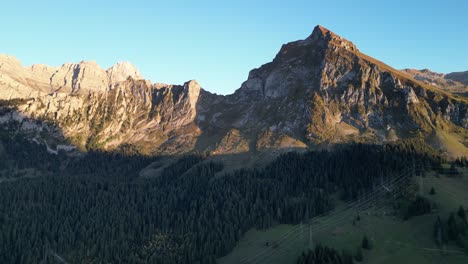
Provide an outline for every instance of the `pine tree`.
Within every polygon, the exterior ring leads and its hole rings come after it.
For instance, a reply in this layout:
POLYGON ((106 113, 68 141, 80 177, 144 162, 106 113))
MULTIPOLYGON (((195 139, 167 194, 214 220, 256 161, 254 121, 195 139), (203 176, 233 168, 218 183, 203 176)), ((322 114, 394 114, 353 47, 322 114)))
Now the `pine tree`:
POLYGON ((367 236, 365 235, 363 238, 361 245, 363 249, 370 250, 372 247, 371 243, 367 236))
POLYGON ((458 236, 460 235, 459 233, 459 229, 457 221, 454 213, 451 213, 448 220, 447 219, 448 235, 450 240, 457 240, 458 236))
POLYGON ((444 243, 443 234, 444 236, 443 224, 441 220, 440 216, 438 216, 436 221, 434 225, 434 238, 436 242, 436 244, 441 248, 444 243))
POLYGON ((467 222, 466 213, 465 208, 464 210, 463 206, 460 206, 458 211, 457 213, 460 218, 466 223, 467 222))

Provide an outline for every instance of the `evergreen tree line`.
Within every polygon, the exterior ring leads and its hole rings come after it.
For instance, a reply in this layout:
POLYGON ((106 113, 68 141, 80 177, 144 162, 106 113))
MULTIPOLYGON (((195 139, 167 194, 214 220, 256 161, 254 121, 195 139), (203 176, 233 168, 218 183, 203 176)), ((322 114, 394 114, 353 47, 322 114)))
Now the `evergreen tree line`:
POLYGON ((419 196, 415 196, 417 197, 412 201, 411 200, 406 210, 405 214, 403 219, 407 220, 414 216, 417 216, 431 213, 432 209, 433 209, 437 206, 427 199, 423 197, 419 196))
POLYGON ((394 177, 404 170, 409 161, 422 168, 433 166, 441 161, 437 156, 410 142, 380 146, 360 144, 336 147, 333 151, 315 151, 302 154, 290 153, 282 155, 264 168, 244 169, 221 175, 217 174, 224 168, 222 164, 203 161, 203 157, 197 155, 180 158, 178 162, 165 168, 159 177, 145 180, 138 177, 139 171, 157 158, 97 152, 90 152, 86 156, 77 158, 43 154, 43 150, 32 148, 27 141, 14 146, 19 154, 28 147, 28 166, 35 166, 41 163, 50 165, 53 175, 24 181, 6 182, 0 184, 0 257, 1 263, 47 263, 51 261, 52 253, 60 255, 70 263, 215 263, 216 258, 229 253, 244 233, 253 227, 264 229, 279 223, 296 223, 333 209, 332 195, 339 193, 344 200, 352 200, 371 190, 377 182, 394 177))
POLYGON ((466 156, 462 156, 462 157, 457 158, 455 162, 458 166, 463 167, 468 167, 468 158, 466 156))
POLYGON ((314 250, 310 250, 306 253, 303 253, 298 259, 296 263, 299 264, 351 264, 355 263, 351 254, 347 252, 343 251, 344 252, 339 252, 335 249, 320 245, 317 245, 314 250))
POLYGON ((360 245, 356 250, 353 255, 346 251, 338 252, 336 249, 327 247, 320 244, 316 245, 314 249, 302 253, 297 260, 296 264, 352 264, 356 262, 354 261, 361 262, 364 260, 364 255, 362 249, 368 250, 372 250, 372 243, 365 234, 360 245))
POLYGON ((58 172, 62 157, 54 157, 47 152, 46 148, 42 145, 30 142, 31 141, 27 139, 21 134, 12 134, 6 130, 0 128, 0 171, 3 175, 11 177, 15 175, 15 172, 26 169, 33 168, 40 171, 45 171, 54 173, 58 172))
POLYGON ((461 248, 465 249, 468 254, 468 223, 466 214, 466 210, 461 206, 460 206, 457 212, 452 212, 449 216, 446 221, 443 221, 439 215, 434 225, 434 238, 438 246, 442 248, 448 244, 453 242, 461 248))

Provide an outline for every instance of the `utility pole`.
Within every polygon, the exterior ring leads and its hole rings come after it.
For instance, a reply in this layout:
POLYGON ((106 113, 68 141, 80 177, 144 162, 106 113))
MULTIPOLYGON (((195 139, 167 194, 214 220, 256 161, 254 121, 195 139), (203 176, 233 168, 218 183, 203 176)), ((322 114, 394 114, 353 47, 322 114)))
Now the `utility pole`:
MULTIPOLYGON (((424 182, 423 175, 422 173, 419 175, 420 179, 419 188, 419 192, 420 196, 423 196, 424 194, 424 182)), ((414 155, 412 159, 412 164, 413 176, 416 176, 417 172, 416 174, 416 167, 414 155)))
POLYGON ((424 180, 423 175, 420 175, 420 196, 423 196, 424 194, 424 180))
POLYGON ((303 248, 305 248, 305 244, 304 229, 304 225, 302 221, 301 222, 301 236, 300 236, 303 241, 303 248))
POLYGON ((309 223, 309 249, 312 250, 313 250, 313 246, 312 233, 312 223, 309 223))

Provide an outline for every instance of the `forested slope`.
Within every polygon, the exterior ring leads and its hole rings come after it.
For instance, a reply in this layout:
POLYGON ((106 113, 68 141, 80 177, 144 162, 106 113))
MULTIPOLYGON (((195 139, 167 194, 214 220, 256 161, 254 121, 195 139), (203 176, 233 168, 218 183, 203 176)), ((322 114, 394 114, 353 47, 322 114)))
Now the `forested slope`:
POLYGON ((416 142, 406 142, 389 145, 348 145, 338 146, 332 151, 315 151, 302 154, 296 153, 284 154, 264 168, 240 170, 220 176, 214 175, 223 168, 223 164, 203 161, 205 157, 196 155, 182 157, 174 164, 167 167, 159 177, 150 179, 138 178, 138 172, 157 158, 96 152, 77 157, 49 154, 37 144, 26 140, 18 141, 21 136, 2 133, 2 143, 3 148, 2 158, 9 160, 8 164, 1 163, 2 169, 29 167, 49 172, 43 176, 0 183, 0 259, 5 263, 48 263, 56 255, 75 263, 214 263, 216 258, 227 254, 245 232, 253 227, 264 229, 279 223, 296 223, 334 208, 336 193, 342 200, 351 200, 368 190, 378 181, 392 177, 401 172, 409 163, 424 168, 440 162, 439 158, 431 154, 431 150, 416 142))

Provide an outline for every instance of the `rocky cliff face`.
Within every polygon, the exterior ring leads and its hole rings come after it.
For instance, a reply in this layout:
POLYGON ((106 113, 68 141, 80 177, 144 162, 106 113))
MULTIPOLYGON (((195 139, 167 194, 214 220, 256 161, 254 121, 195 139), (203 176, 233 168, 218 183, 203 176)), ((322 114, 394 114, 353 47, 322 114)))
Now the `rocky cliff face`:
POLYGON ((273 61, 251 71, 248 79, 235 93, 206 111, 202 111, 204 120, 212 120, 210 126, 231 124, 233 128, 240 129, 258 148, 269 147, 281 147, 284 137, 291 138, 291 147, 350 141, 379 142, 411 137, 420 133, 424 135, 435 129, 448 129, 459 132, 466 132, 468 122, 466 99, 448 94, 424 84, 360 52, 353 43, 318 25, 307 39, 289 43, 283 46, 273 61))
MULTIPOLYGON (((194 81, 188 82, 182 86, 160 86, 156 87, 147 81, 130 78, 111 86, 107 92, 90 92, 86 95, 79 95, 63 93, 55 93, 28 99, 16 107, 21 116, 14 112, 7 113, 11 119, 18 119, 23 122, 28 119, 41 120, 58 127, 65 138, 69 140, 72 144, 85 149, 116 149, 122 146, 135 145, 144 153, 168 153, 173 154, 187 152, 193 150, 196 137, 200 132, 195 122, 197 102, 201 87, 194 81)), ((42 125, 36 127, 30 122, 26 122, 25 126, 29 129, 42 129, 42 125)))
POLYGON ((136 79, 142 79, 138 71, 134 66, 127 62, 117 63, 106 71, 94 62, 89 62, 83 61, 77 64, 67 63, 59 67, 52 67, 45 65, 33 65, 29 67, 23 67, 17 59, 11 56, 4 55, 0 55, 0 79, 1 89, 0 94, 2 99, 21 98, 34 97, 40 95, 57 92, 62 93, 85 94, 89 92, 105 92, 113 85, 119 82, 124 81, 129 77, 136 79))
POLYGON ((0 55, 0 96, 2 99, 25 98, 38 96, 47 92, 50 86, 50 77, 55 71, 55 69, 51 67, 43 65, 36 65, 33 67, 27 68, 23 67, 17 59, 11 56, 4 55, 0 55))
MULTIPOLYGON (((0 57, 0 95, 2 99, 21 98, 25 99, 17 103, 17 110, 2 116, 3 123, 12 119, 31 120, 44 120, 46 124, 60 128, 65 139, 82 148, 115 149, 132 146, 144 153, 157 154, 174 154, 195 151, 208 151, 218 154, 250 152, 284 148, 304 148, 341 142, 382 142, 417 136, 429 137, 433 132, 442 130, 454 134, 461 143, 468 145, 466 137, 468 126, 467 99, 432 87, 361 53, 353 43, 318 25, 307 39, 284 44, 273 61, 251 71, 248 78, 234 94, 226 96, 215 95, 203 90, 194 80, 181 86, 150 83, 141 79, 137 69, 130 64, 120 63, 105 71, 93 63, 66 64, 59 68, 35 65, 25 69, 15 60, 10 57, 0 57)), ((28 121, 27 129, 36 130, 44 125, 36 126, 28 121)))
POLYGON ((106 71, 108 79, 108 84, 113 85, 126 80, 129 76, 130 77, 134 79, 143 79, 140 75, 139 71, 138 70, 135 66, 128 62, 120 62, 114 65, 106 71))

